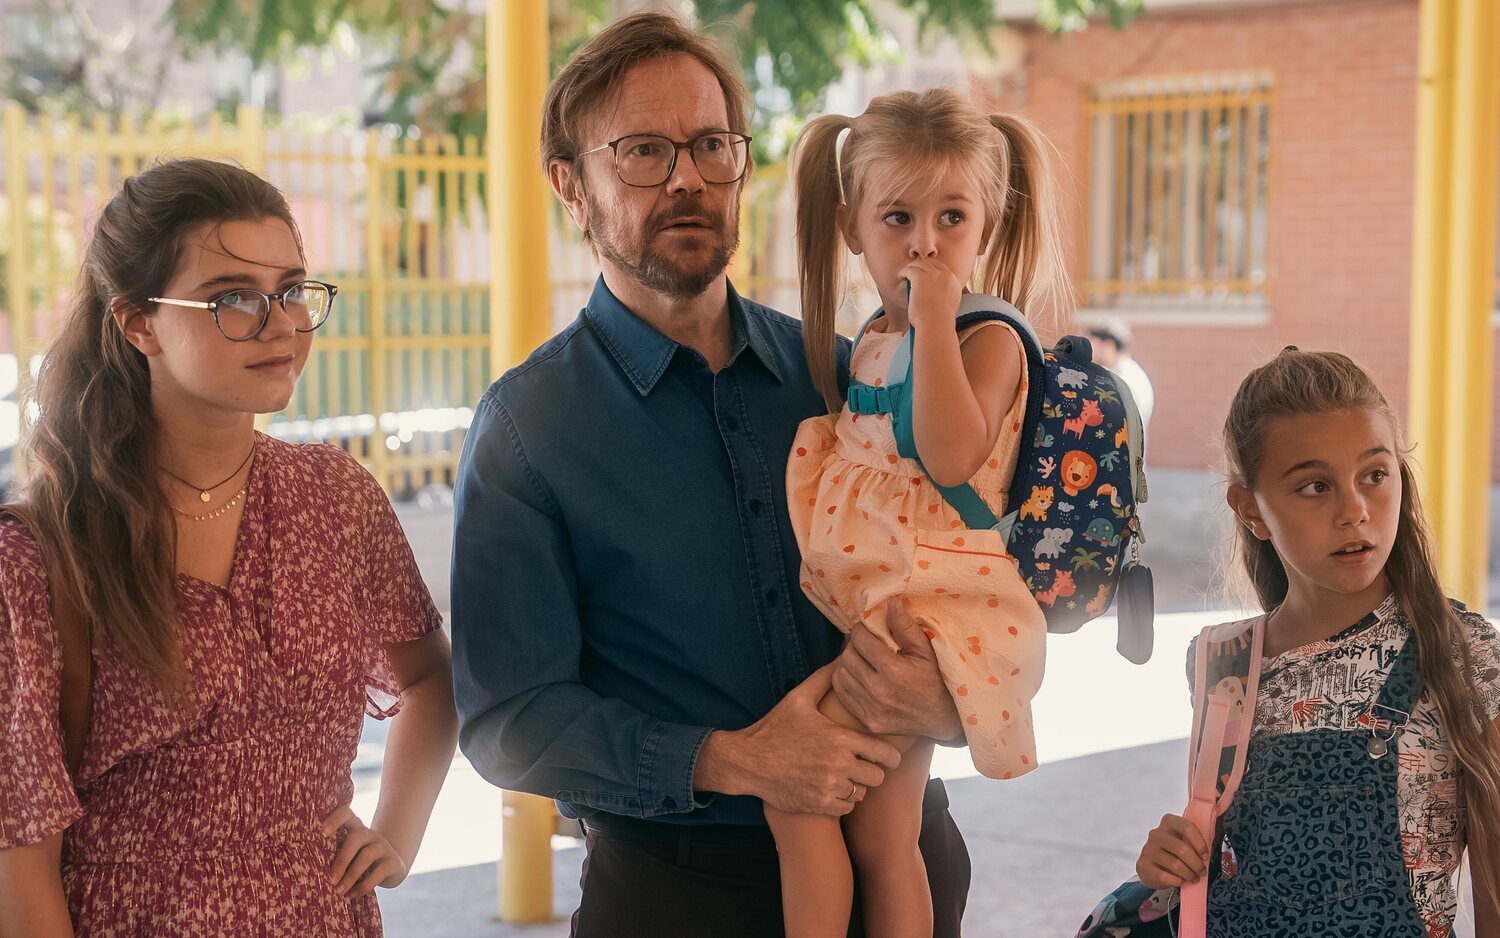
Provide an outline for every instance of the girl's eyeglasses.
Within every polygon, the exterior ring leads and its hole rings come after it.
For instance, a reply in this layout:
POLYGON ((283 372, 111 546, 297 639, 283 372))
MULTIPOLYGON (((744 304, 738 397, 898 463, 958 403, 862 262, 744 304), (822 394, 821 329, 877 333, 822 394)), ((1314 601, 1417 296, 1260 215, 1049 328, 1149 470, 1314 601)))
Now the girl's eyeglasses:
POLYGON ((150 302, 211 311, 220 332, 229 340, 239 342, 251 340, 261 333, 268 321, 272 301, 280 301, 297 332, 312 332, 326 322, 339 287, 325 282, 307 280, 288 287, 280 293, 268 295, 252 289, 241 288, 225 292, 207 301, 188 300, 160 297, 149 297, 150 302))

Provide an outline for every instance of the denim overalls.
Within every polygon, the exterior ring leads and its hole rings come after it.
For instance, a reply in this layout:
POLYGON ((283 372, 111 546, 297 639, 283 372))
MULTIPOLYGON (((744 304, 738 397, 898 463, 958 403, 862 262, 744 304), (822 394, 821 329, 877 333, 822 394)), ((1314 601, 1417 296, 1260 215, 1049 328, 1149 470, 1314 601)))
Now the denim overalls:
POLYGON ((1208 938, 1279 938, 1283 936, 1316 936, 1320 938, 1422 938, 1427 932, 1412 896, 1403 854, 1397 795, 1401 730, 1421 693, 1415 637, 1409 637, 1393 666, 1372 713, 1374 729, 1310 731, 1251 741, 1244 778, 1222 822, 1237 862, 1237 873, 1212 883, 1208 894, 1208 938))

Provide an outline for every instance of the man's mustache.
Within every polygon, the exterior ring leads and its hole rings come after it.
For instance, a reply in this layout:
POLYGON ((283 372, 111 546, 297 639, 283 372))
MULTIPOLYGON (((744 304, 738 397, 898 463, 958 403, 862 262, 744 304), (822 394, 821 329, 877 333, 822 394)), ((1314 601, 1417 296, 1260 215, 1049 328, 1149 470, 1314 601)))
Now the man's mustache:
POLYGON ((722 230, 724 214, 697 204, 677 206, 651 218, 650 223, 651 230, 659 230, 687 219, 697 219, 708 227, 715 230, 722 230))

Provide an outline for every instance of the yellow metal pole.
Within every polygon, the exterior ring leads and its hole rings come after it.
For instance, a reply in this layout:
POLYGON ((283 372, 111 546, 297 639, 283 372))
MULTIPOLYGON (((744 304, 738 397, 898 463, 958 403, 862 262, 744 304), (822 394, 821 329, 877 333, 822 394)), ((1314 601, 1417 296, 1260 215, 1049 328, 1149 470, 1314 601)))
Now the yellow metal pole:
POLYGON ((553 920, 551 839, 556 823, 556 813, 551 801, 535 795, 505 790, 503 797, 502 853, 499 874, 499 914, 503 921, 519 923, 538 923, 553 920))
POLYGON ((1423 0, 1420 10, 1419 67, 1412 287, 1413 303, 1409 346, 1408 433, 1416 445, 1416 470, 1429 517, 1436 526, 1447 512, 1440 471, 1444 449, 1443 384, 1448 337, 1446 260, 1451 187, 1448 173, 1452 138, 1454 0, 1423 0))
MULTIPOLYGON (((542 104, 548 78, 549 37, 546 0, 488 0, 486 31, 488 72, 487 206, 490 232, 490 369, 496 377, 520 361, 551 334, 551 292, 548 261, 550 191, 538 164, 542 104)), ((500 871, 500 918, 513 922, 542 922, 553 918, 550 838, 556 821, 551 802, 533 795, 505 791, 500 871)))
POLYGON ((14 398, 22 408, 20 436, 13 458, 18 480, 26 478, 24 452, 26 433, 25 402, 30 390, 31 318, 28 250, 30 246, 28 223, 29 181, 26 158, 26 113, 18 103, 8 102, 4 109, 6 177, 5 190, 11 225, 10 248, 6 267, 8 312, 10 317, 12 350, 16 356, 18 372, 14 398))
POLYGON ((550 189, 538 167, 541 109, 548 79, 548 21, 546 0, 489 0, 487 21, 488 153, 487 203, 490 229, 491 271, 490 295, 491 371, 498 377, 551 335, 551 295, 548 260, 550 189))
POLYGON ((1493 367, 1491 312, 1493 307, 1496 216, 1496 167, 1500 160, 1500 114, 1493 105, 1500 96, 1500 8, 1490 0, 1423 0, 1418 129, 1418 164, 1411 348, 1410 429, 1422 457, 1424 493, 1435 532, 1444 583, 1449 592, 1472 606, 1483 608, 1486 600, 1488 502, 1493 411, 1490 395, 1476 390, 1488 387, 1493 367))
POLYGON ((1448 253, 1450 348, 1447 356, 1443 480, 1447 510, 1441 520, 1439 549, 1447 586, 1458 598, 1479 609, 1485 608, 1486 596, 1491 442, 1494 434, 1492 395, 1482 390, 1491 382, 1493 362, 1492 316, 1496 227, 1497 167, 1500 163, 1500 16, 1500 6, 1493 0, 1459 0, 1455 27, 1454 110, 1448 253))

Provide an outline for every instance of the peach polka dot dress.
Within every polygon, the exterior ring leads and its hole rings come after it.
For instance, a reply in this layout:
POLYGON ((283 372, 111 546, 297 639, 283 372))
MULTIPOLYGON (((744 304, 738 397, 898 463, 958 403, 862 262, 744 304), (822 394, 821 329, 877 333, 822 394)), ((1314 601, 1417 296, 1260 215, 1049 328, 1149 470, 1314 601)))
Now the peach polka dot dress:
POLYGON ((335 893, 328 877, 337 842, 319 830, 323 818, 354 795, 351 773, 365 713, 384 718, 396 712, 399 692, 381 644, 416 640, 441 625, 389 501, 367 471, 336 446, 286 444, 262 435, 258 440, 227 588, 183 574, 178 577, 178 635, 190 686, 175 707, 104 640, 93 649, 92 719, 75 788, 65 768, 59 715, 61 648, 50 610, 48 571, 25 523, 0 520, 0 849, 32 844, 63 831, 63 883, 78 938, 280 938, 377 938, 382 928, 374 895, 349 900, 335 893))
MULTIPOLYGON (((1037 765, 1030 705, 1044 674, 1046 626, 1044 616, 1022 581, 998 531, 966 529, 958 512, 948 505, 915 460, 899 457, 889 415, 857 415, 845 407, 842 413, 804 420, 795 439, 787 473, 788 502, 802 557, 801 586, 813 603, 846 634, 858 621, 895 648, 886 621, 888 601, 899 596, 932 643, 944 682, 956 703, 975 767, 989 778, 1013 778, 1037 765)), ((1026 393, 1024 381, 989 459, 968 483, 1000 518, 1007 514, 1006 497, 1019 447, 1026 393)), ((871 330, 860 340, 851 363, 851 376, 862 384, 881 385, 902 334, 871 330)), ((999 322, 982 322, 965 331, 962 342, 982 328, 1010 328, 999 322)), ((1025 356, 1017 337, 1016 354, 1025 356)))

